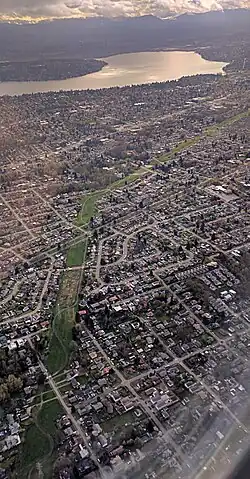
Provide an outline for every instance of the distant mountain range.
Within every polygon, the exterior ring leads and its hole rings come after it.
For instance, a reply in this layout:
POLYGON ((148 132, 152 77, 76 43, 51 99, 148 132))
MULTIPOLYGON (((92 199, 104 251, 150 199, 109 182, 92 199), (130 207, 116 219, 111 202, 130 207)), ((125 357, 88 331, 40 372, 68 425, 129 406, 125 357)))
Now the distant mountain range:
POLYGON ((36 59, 40 57, 55 58, 99 58, 115 54, 166 48, 178 48, 195 45, 200 46, 231 39, 245 39, 250 37, 250 9, 238 9, 236 10, 217 11, 198 14, 185 14, 165 19, 161 19, 150 15, 138 17, 121 17, 114 19, 97 17, 85 19, 74 19, 46 21, 35 24, 24 24, 0 23, 0 60, 19 60, 36 59))

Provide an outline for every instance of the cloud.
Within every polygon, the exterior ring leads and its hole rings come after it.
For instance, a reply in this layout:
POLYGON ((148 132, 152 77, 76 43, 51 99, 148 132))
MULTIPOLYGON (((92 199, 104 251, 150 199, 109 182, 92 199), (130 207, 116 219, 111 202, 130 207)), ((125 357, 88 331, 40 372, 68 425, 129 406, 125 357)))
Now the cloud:
POLYGON ((65 0, 0 0, 0 16, 19 17, 26 16, 34 18, 47 17, 53 18, 54 17, 91 16, 105 16, 114 17, 123 15, 128 16, 133 16, 147 14, 152 14, 160 16, 166 15, 170 12, 184 12, 188 11, 195 12, 208 10, 249 6, 249 0, 65 0))

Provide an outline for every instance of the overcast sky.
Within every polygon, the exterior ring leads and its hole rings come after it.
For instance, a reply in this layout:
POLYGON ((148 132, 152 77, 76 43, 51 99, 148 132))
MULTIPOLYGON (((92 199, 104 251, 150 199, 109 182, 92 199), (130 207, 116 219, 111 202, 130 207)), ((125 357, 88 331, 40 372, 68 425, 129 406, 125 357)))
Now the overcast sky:
POLYGON ((162 17, 167 16, 168 12, 201 11, 234 7, 250 6, 250 0, 66 0, 66 2, 62 0, 0 0, 0 15, 5 16, 15 16, 19 17, 23 16, 36 17, 59 17, 84 16, 94 16, 98 15, 109 16, 131 15, 154 14, 162 17))

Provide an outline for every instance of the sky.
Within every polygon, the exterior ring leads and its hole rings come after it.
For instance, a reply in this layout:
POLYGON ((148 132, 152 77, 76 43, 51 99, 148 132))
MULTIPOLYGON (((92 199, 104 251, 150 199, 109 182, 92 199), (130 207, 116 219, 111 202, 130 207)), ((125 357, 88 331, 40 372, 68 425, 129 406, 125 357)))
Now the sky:
POLYGON ((250 0, 65 0, 0 0, 0 16, 4 19, 13 19, 18 18, 35 19, 65 17, 78 17, 101 16, 114 17, 123 15, 128 16, 135 16, 147 14, 153 14, 161 17, 165 17, 170 13, 195 12, 213 10, 219 10, 227 8, 250 7, 250 0))

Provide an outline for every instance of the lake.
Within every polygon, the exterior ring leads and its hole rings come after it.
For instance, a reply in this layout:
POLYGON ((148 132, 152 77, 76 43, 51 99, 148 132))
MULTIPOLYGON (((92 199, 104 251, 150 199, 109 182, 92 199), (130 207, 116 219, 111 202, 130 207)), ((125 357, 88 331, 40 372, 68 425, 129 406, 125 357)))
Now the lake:
POLYGON ((172 51, 162 51, 158 52, 145 52, 124 54, 103 58, 108 64, 101 71, 84 76, 64 80, 54 81, 22 82, 4 82, 0 83, 0 96, 7 95, 20 95, 26 93, 31 93, 66 90, 76 90, 97 89, 121 86, 159 82, 178 79, 184 76, 189 76, 199 74, 214 74, 223 73, 223 67, 228 64, 222 62, 208 61, 204 59, 198 54, 194 52, 172 51))

